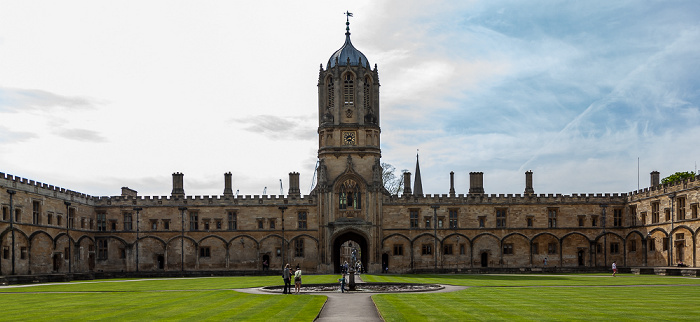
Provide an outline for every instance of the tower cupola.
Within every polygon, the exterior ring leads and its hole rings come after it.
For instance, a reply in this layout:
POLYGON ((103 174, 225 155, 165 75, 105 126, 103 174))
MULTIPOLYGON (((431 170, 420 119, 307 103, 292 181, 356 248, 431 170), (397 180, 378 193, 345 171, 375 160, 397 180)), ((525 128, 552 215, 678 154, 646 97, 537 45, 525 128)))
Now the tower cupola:
POLYGON ((349 21, 349 16, 353 16, 351 13, 347 13, 348 19, 347 17, 346 25, 345 42, 342 47, 332 54, 329 60, 326 69, 331 68, 336 66, 336 63, 339 66, 361 66, 367 68, 371 68, 367 58, 364 54, 354 47, 350 40, 349 21))

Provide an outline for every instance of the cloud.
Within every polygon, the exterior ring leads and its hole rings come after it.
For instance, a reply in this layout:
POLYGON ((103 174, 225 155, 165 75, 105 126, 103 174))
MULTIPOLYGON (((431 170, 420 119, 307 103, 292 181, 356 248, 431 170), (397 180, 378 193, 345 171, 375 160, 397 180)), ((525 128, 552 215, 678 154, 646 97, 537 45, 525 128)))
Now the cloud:
POLYGON ((232 120, 233 122, 245 125, 244 129, 250 132, 263 134, 273 139, 288 139, 311 140, 315 139, 315 132, 308 130, 314 127, 316 117, 309 116, 307 117, 282 117, 270 115, 256 115, 232 120))
POLYGON ((95 131, 84 129, 61 129, 54 132, 61 137, 72 140, 87 142, 91 142, 98 143, 107 141, 107 139, 103 137, 100 133, 95 131))
POLYGON ((79 97, 62 96, 48 91, 33 89, 23 89, 0 87, 0 112, 12 112, 29 109, 36 110, 44 110, 56 107, 62 107, 72 109, 89 109, 94 107, 94 102, 90 99, 79 97))
POLYGON ((39 137, 35 133, 23 132, 12 131, 0 125, 0 144, 11 143, 16 143, 39 137))

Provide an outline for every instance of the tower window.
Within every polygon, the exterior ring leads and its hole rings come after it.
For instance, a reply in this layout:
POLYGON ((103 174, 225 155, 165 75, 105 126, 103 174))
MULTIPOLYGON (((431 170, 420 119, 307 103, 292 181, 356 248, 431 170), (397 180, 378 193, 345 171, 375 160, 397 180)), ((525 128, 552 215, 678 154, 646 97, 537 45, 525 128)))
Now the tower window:
POLYGON ((352 74, 351 73, 347 73, 344 78, 343 95, 344 100, 344 104, 345 106, 349 106, 354 104, 354 79, 352 74))
POLYGON ((327 94, 326 92, 327 98, 327 107, 333 107, 334 105, 334 86, 333 79, 332 77, 328 77, 327 82, 327 94))
POLYGON ((363 97, 365 112, 369 111, 371 107, 371 81, 369 77, 366 77, 365 80, 363 87, 363 97))

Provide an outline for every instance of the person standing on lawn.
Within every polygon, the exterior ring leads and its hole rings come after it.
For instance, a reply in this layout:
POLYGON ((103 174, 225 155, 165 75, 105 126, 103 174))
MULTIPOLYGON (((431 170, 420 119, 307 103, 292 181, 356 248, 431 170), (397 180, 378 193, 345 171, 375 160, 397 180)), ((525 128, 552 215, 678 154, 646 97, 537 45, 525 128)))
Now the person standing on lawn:
POLYGON ((302 281, 302 270, 298 268, 295 272, 294 274, 295 288, 295 294, 299 294, 301 286, 302 281))
POLYGON ((291 294, 291 277, 290 264, 286 264, 283 271, 283 275, 284 285, 283 294, 291 294))
POLYGON ((615 277, 616 277, 617 269, 616 262, 614 261, 613 260, 612 267, 613 272, 612 276, 615 277))

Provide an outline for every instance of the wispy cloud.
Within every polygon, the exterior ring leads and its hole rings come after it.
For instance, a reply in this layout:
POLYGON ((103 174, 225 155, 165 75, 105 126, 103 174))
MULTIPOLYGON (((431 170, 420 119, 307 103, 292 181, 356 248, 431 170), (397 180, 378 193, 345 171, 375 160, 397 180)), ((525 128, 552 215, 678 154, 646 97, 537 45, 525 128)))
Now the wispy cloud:
POLYGON ((54 132, 61 137, 72 140, 87 142, 91 142, 98 143, 107 141, 107 139, 103 137, 100 133, 92 130, 82 129, 59 129, 54 132))
POLYGON ((87 98, 79 97, 64 96, 47 91, 35 89, 24 89, 0 87, 0 112, 13 112, 30 109, 48 109, 56 107, 62 107, 72 109, 86 109, 93 108, 95 104, 93 100, 87 98))
POLYGON ((12 131, 0 125, 0 144, 11 143, 16 143, 28 140, 30 139, 37 138, 36 134, 28 132, 24 132, 12 131))
POLYGON ((245 130, 250 132, 263 134, 274 139, 289 139, 310 140, 315 139, 315 133, 308 130, 315 126, 316 117, 310 115, 306 117, 282 117, 271 115, 256 115, 242 118, 232 119, 232 122, 243 125, 245 130))

